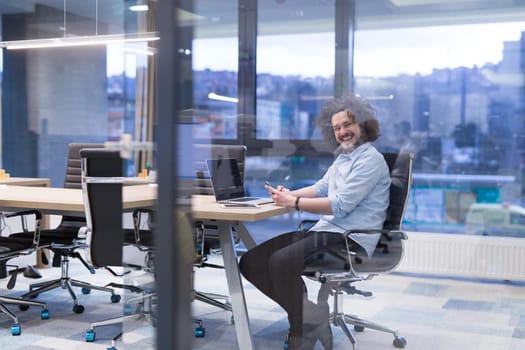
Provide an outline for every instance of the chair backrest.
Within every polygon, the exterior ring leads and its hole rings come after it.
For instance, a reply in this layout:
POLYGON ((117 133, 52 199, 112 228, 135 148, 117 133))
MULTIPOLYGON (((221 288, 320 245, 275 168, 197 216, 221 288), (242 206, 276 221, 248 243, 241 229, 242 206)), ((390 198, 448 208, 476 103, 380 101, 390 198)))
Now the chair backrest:
MULTIPOLYGON (((390 192, 390 202, 387 211, 387 217, 383 225, 383 229, 378 242, 373 251, 369 252, 351 238, 347 240, 348 246, 330 247, 321 251, 323 259, 318 259, 319 251, 307 258, 305 275, 316 275, 320 270, 325 275, 342 273, 346 274, 351 270, 351 279, 357 274, 362 275, 384 273, 391 271, 400 263, 403 255, 403 242, 405 235, 401 230, 402 222, 407 204, 411 184, 413 155, 409 153, 382 153, 389 168, 391 181, 390 192), (351 265, 347 263, 350 256, 351 265)), ((355 233, 362 233, 362 230, 356 229, 355 233)), ((373 234, 379 231, 371 230, 373 234)))
POLYGON ((385 159, 389 168, 391 181, 390 192, 390 202, 387 211, 387 217, 383 226, 384 231, 371 257, 361 247, 353 246, 354 253, 352 256, 352 266, 355 272, 360 273, 384 273, 392 270, 400 263, 403 256, 403 247, 404 233, 400 232, 408 200, 412 178, 412 172, 413 154, 409 153, 382 153, 385 159))
POLYGON ((384 225, 384 229, 391 230, 400 230, 401 228, 407 204, 412 178, 412 170, 413 154, 409 153, 382 153, 389 168, 391 180, 390 193, 390 203, 387 212, 387 216, 384 225))
POLYGON ((195 176, 192 187, 193 194, 199 194, 212 195, 213 191, 209 174, 206 163, 206 159, 211 159, 232 158, 237 160, 243 181, 244 182, 246 153, 246 146, 242 145, 230 145, 208 144, 195 144, 193 150, 193 168, 195 176))
POLYGON ((122 181, 112 177, 123 177, 123 163, 118 150, 96 149, 82 149, 80 153, 82 160, 82 186, 88 229, 89 249, 90 261, 94 267, 113 266, 122 266, 123 233, 122 212, 122 181))
POLYGON ((65 178, 64 183, 64 188, 70 188, 81 189, 81 163, 80 150, 84 148, 104 148, 104 144, 96 143, 70 143, 68 146, 68 154, 67 161, 65 178))

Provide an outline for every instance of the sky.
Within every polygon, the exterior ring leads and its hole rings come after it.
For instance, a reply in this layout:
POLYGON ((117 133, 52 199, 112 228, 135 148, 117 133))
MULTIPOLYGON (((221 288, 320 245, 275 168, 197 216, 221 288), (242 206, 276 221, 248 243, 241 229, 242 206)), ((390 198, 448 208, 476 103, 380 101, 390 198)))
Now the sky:
MULTIPOLYGON (((424 74, 429 73, 435 68, 481 65, 488 62, 496 63, 502 60, 503 41, 517 41, 525 27, 525 22, 496 24, 426 27, 402 29, 356 31, 355 39, 355 74, 363 76, 390 76, 402 73, 413 74, 417 72, 424 74)), ((334 37, 332 33, 320 34, 288 35, 258 37, 258 51, 257 72, 283 75, 328 76, 333 74, 334 51, 333 47, 334 37)), ((210 39, 208 40, 196 40, 194 44, 194 70, 202 70, 203 68, 237 70, 236 54, 237 46, 236 39, 210 39)))
MULTIPOLYGON (((418 73, 429 74, 435 68, 442 68, 463 66, 467 67, 480 66, 488 62, 496 63, 502 60, 503 41, 517 41, 525 30, 525 22, 513 23, 480 24, 399 29, 357 31, 355 35, 355 53, 354 72, 356 76, 374 76, 379 77, 418 73)), ((333 75, 334 52, 333 48, 334 36, 332 32, 315 34, 258 36, 257 72, 280 75, 300 75, 306 77, 320 76, 327 77, 333 75)), ((237 71, 237 38, 197 39, 193 45, 193 64, 194 70, 208 69, 237 71)), ((133 75, 135 62, 139 64, 145 60, 130 53, 124 53, 121 48, 113 47, 108 49, 108 55, 113 58, 108 60, 108 75, 121 74, 126 66, 130 75, 133 75)))

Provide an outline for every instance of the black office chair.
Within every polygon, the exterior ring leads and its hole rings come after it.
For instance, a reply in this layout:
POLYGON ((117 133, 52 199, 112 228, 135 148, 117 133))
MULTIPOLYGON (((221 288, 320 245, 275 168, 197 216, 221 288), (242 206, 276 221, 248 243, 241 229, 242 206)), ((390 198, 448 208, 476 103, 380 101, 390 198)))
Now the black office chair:
MULTIPOLYGON (((72 287, 81 287, 82 294, 88 294, 93 290, 105 291, 111 293, 110 301, 116 303, 120 301, 121 296, 115 293, 114 289, 106 287, 94 285, 86 282, 73 279, 69 276, 69 262, 70 258, 76 258, 92 273, 96 272, 85 260, 78 251, 80 249, 85 249, 85 241, 81 231, 86 225, 85 218, 72 216, 62 216, 61 221, 57 227, 52 229, 42 229, 40 235, 40 244, 53 251, 54 255, 52 266, 61 266, 61 274, 60 278, 49 281, 44 281, 30 285, 29 291, 21 296, 24 299, 37 297, 41 293, 57 288, 67 289, 74 303, 73 310, 76 314, 84 312, 84 306, 79 304, 72 287)), ((104 144, 82 143, 71 143, 69 146, 64 187, 65 188, 81 189, 81 171, 80 150, 84 148, 103 148, 104 144)), ((22 240, 27 240, 31 237, 25 232, 10 235, 22 240)), ((45 265, 49 264, 43 252, 41 256, 45 265)))
MULTIPOLYGON (((394 330, 354 315, 348 315, 343 312, 343 293, 371 296, 371 292, 357 289, 352 283, 368 280, 376 275, 392 271, 400 262, 403 255, 403 242, 407 237, 405 232, 401 231, 403 218, 407 204, 411 184, 413 155, 408 153, 383 153, 389 168, 391 180, 390 195, 390 202, 387 212, 387 217, 382 230, 353 230, 346 233, 346 248, 333 250, 324 249, 306 258, 304 275, 317 281, 321 282, 320 294, 324 293, 326 298, 329 291, 333 296, 333 309, 330 315, 331 324, 341 328, 352 344, 355 349, 356 345, 356 338, 347 325, 353 325, 355 331, 362 331, 367 328, 390 333, 394 336, 393 345, 398 348, 404 348, 408 342, 394 330), (350 237, 355 234, 370 234, 377 235, 379 239, 371 256, 358 244, 350 237)), ((307 229, 306 225, 311 225, 312 221, 303 221, 299 229, 307 229)))
MULTIPOLYGON (((206 159, 212 159, 229 158, 236 159, 243 179, 245 172, 246 146, 242 145, 199 144, 195 144, 193 150, 193 171, 195 175, 193 186, 193 194, 209 195, 213 195, 213 190, 209 174, 206 163, 206 159)), ((198 268, 208 267, 213 268, 224 268, 223 266, 212 264, 207 262, 210 251, 220 252, 220 242, 217 223, 213 220, 199 220, 194 222, 195 226, 194 236, 197 250, 197 254, 194 266, 198 268)), ((232 311, 231 304, 229 301, 229 296, 218 294, 193 290, 193 297, 195 299, 228 311, 232 311)), ((234 237, 235 241, 239 241, 238 237, 234 237)))
MULTIPOLYGON (((153 230, 142 227, 140 223, 140 213, 146 213, 150 216, 152 212, 146 209, 133 211, 134 228, 130 230, 123 230, 122 209, 122 162, 119 151, 100 149, 82 149, 80 153, 82 160, 82 186, 86 211, 87 231, 87 238, 89 249, 89 260, 94 268, 117 266, 123 266, 122 259, 123 255, 122 251, 125 244, 136 246, 140 250, 149 253, 153 252, 153 230)), ((156 296, 155 290, 113 282, 107 285, 112 287, 125 289, 138 294, 137 298, 127 299, 128 304, 138 299, 140 305, 133 314, 124 315, 91 323, 86 335, 86 341, 93 342, 96 338, 95 327, 117 324, 121 324, 126 320, 144 317, 149 321, 154 319, 153 301, 156 296)), ((112 339, 114 349, 114 343, 122 335, 120 333, 112 339)), ((125 312, 132 312, 126 308, 125 312)))
MULTIPOLYGON (((8 260, 21 256, 34 253, 39 246, 39 239, 41 219, 41 214, 37 211, 25 211, 13 214, 4 214, 4 217, 21 216, 26 219, 31 216, 34 218, 33 240, 25 240, 21 241, 17 239, 10 238, 9 236, 0 236, 0 278, 5 278, 10 274, 11 276, 7 284, 7 289, 13 289, 16 282, 17 274, 23 270, 18 268, 18 266, 7 265, 8 260), (15 269, 8 272, 7 267, 15 267, 15 269)), ((31 306, 38 306, 42 308, 41 315, 41 319, 49 319, 49 313, 46 304, 42 302, 32 301, 6 296, 0 296, 0 313, 6 314, 13 322, 11 329, 11 335, 21 335, 21 328, 17 316, 8 309, 6 305, 17 305, 20 307, 28 308, 31 306)))

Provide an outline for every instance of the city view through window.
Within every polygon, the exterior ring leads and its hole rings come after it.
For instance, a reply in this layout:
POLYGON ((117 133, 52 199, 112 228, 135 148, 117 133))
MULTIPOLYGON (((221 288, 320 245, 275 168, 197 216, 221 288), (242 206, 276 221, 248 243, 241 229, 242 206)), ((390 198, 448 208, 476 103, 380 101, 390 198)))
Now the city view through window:
MULTIPOLYGON (((490 204, 498 207, 511 205, 523 206, 523 156, 525 149, 523 107, 523 39, 524 23, 510 23, 403 29, 384 31, 357 31, 355 37, 354 92, 370 100, 375 107, 382 127, 382 137, 375 143, 379 149, 412 151, 415 155, 413 190, 405 224, 414 230, 448 232, 464 232, 470 218, 469 209, 479 203, 490 204)), ((315 119, 324 99, 333 95, 332 33, 310 36, 315 53, 311 58, 299 47, 303 35, 262 37, 258 42, 256 140, 306 140, 321 137, 315 126, 315 119), (318 51, 327 52, 325 63, 318 51)), ((235 98, 237 93, 235 60, 230 57, 227 63, 203 51, 194 51, 195 102, 202 114, 198 137, 209 137, 213 139, 236 139, 238 121, 235 101, 219 101, 209 98, 209 93, 235 98)), ((284 159, 252 158, 254 177, 268 176, 258 168, 263 161, 265 168, 287 164, 291 171, 300 172, 309 178, 300 178, 295 181, 314 181, 323 170, 313 172, 284 159)), ((517 225, 514 231, 523 236, 525 229, 517 225)), ((312 165, 303 160, 304 167, 312 165)), ((201 43, 198 47, 202 50, 206 46, 201 43)))
MULTIPOLYGON (((413 188, 405 222, 406 229, 434 232, 461 232, 490 234, 502 231, 497 225, 480 218, 480 210, 505 211, 501 224, 512 228, 504 230, 515 236, 525 236, 524 217, 524 170, 525 138, 523 90, 524 42, 525 23, 489 24, 357 31, 355 35, 354 66, 354 92, 368 99, 376 109, 381 125, 382 136, 375 144, 382 151, 410 151, 415 155, 413 188)), ((333 33, 308 34, 259 36, 258 47, 255 132, 238 129, 238 123, 247 116, 237 116, 237 55, 236 40, 231 38, 195 39, 192 52, 193 62, 194 138, 221 140, 261 140, 272 152, 271 156, 249 156, 246 183, 252 192, 260 191, 266 178, 292 187, 314 182, 331 162, 331 155, 306 148, 299 150, 293 149, 295 140, 321 140, 320 132, 315 128, 315 119, 324 101, 333 95, 333 33), (272 141, 289 141, 290 149, 276 149, 272 141), (307 37, 315 54, 309 55, 302 44, 307 37), (216 53, 225 45, 233 48, 216 53)), ((136 72, 146 67, 145 55, 126 53, 113 48, 108 48, 108 88, 109 108, 108 139, 116 138, 123 132, 134 133, 137 125, 135 120, 136 72)))

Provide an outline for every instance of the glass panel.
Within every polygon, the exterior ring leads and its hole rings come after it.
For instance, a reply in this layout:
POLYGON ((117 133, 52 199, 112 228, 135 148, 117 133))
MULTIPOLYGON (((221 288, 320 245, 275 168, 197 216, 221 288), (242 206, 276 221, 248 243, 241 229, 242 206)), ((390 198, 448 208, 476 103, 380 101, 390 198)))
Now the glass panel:
MULTIPOLYGON (((151 141, 151 80, 147 77, 153 51, 146 42, 80 45, 78 41, 90 36, 100 40, 102 35, 119 35, 145 31, 152 26, 147 20, 148 11, 136 12, 129 9, 128 5, 136 5, 138 1, 91 1, 79 0, 57 1, 53 0, 21 1, 0 0, 0 14, 2 18, 2 41, 23 41, 54 38, 53 42, 77 40, 76 46, 28 48, 23 50, 12 50, 9 46, 2 51, 1 165, 14 177, 29 177, 50 178, 52 187, 63 187, 67 168, 68 144, 73 143, 100 143, 120 141, 122 134, 130 134, 133 141, 151 141)), ((136 274, 105 277, 104 284, 109 281, 117 283, 110 302, 120 302, 109 309, 115 316, 124 312, 142 312, 140 299, 130 300, 138 294, 118 285, 128 284, 135 287, 144 285, 146 279, 136 279, 136 274)), ((125 175, 134 176, 144 165, 146 160, 152 162, 152 152, 146 155, 133 152, 125 160, 125 175)), ((152 323, 144 322, 140 331, 140 349, 153 348, 155 341, 152 323)), ((124 264, 130 262, 143 265, 145 253, 127 250, 128 246, 124 250, 124 264)), ((90 272, 76 259, 71 259, 70 277, 84 279, 82 274, 90 272)), ((52 228, 65 220, 58 215, 52 215, 48 223, 52 228)), ((131 213, 125 213, 124 224, 133 235, 131 213)), ((67 296, 63 299, 58 298, 53 302, 70 303, 67 291, 62 290, 67 296)), ((76 304, 72 311, 80 313, 84 308, 76 304)), ((86 341, 94 341, 94 335, 86 334, 86 341)), ((88 224, 77 217, 77 226, 88 224)), ((76 176, 76 185, 80 188, 80 176, 76 176)), ((81 291, 88 294, 91 290, 89 286, 81 291)), ((71 223, 60 226, 67 231, 71 223)), ((68 273, 67 264, 61 268, 68 273)), ((110 299, 106 289, 104 297, 110 299)), ((114 324, 122 324, 122 320, 117 320, 114 324)), ((60 265, 60 258, 53 265, 60 265)), ((77 297, 82 293, 76 288, 77 297)), ((118 241, 118 249, 122 249, 118 241)))
POLYGON ((296 188, 312 183, 324 173, 332 160, 332 155, 322 147, 320 130, 316 128, 315 121, 320 108, 326 99, 333 95, 335 64, 335 44, 334 23, 335 6, 333 2, 310 2, 288 1, 286 2, 259 2, 258 15, 256 104, 255 132, 254 136, 257 141, 272 141, 271 143, 261 142, 262 147, 271 147, 273 156, 250 156, 247 161, 246 183, 250 194, 264 196, 268 194, 263 185, 268 179, 273 185, 282 184, 290 188, 296 188))
POLYGON ((194 139, 237 139, 237 40, 235 36, 227 38, 196 38, 193 42, 194 97, 196 127, 194 129, 194 139), (228 50, 223 49, 228 46, 228 50))
MULTIPOLYGON (((523 170, 516 166, 522 162, 524 125, 522 113, 523 99, 522 59, 521 55, 525 22, 498 23, 494 21, 472 24, 462 24, 462 18, 457 18, 458 23, 436 26, 420 26, 356 31, 355 37, 355 92, 372 101, 377 110, 382 129, 382 136, 376 145, 382 150, 414 152, 415 156, 412 193, 406 216, 405 229, 435 232, 451 232, 460 233, 468 231, 465 225, 468 209, 477 203, 499 203, 504 202, 523 205, 523 170)), ((496 216, 496 208, 485 213, 485 224, 496 216)))
POLYGON ((334 4, 326 2, 317 5, 301 3, 295 3, 279 3, 259 2, 258 23, 259 34, 257 40, 256 139, 265 140, 285 140, 294 139, 307 140, 320 137, 314 132, 316 116, 325 97, 333 95, 334 67, 335 54, 334 47, 334 4))
POLYGON ((210 139, 237 139, 237 104, 238 100, 237 87, 238 53, 237 25, 238 8, 235 1, 231 2, 218 3, 214 1, 195 1, 194 13, 204 19, 195 23, 193 27, 194 33, 192 45, 193 95, 193 117, 196 124, 193 130, 195 139, 206 142, 210 139))

